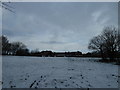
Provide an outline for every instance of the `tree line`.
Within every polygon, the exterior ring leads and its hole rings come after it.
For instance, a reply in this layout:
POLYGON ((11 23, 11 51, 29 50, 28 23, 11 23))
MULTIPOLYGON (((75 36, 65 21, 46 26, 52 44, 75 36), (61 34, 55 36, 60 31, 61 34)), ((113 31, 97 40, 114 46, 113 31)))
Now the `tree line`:
POLYGON ((63 52, 59 53, 61 52, 58 53, 46 50, 47 51, 41 51, 41 52, 37 49, 30 51, 27 47, 26 45, 21 42, 11 42, 13 43, 9 42, 9 41, 7 37, 3 35, 0 37, 0 45, 2 46, 1 49, 2 49, 2 53, 0 54, 4 55, 8 55, 23 56, 32 56, 47 57, 66 57, 64 56, 69 57, 73 57, 71 56, 75 57, 79 56, 83 53, 78 51, 74 52, 63 52))
POLYGON ((7 37, 3 35, 0 37, 0 45, 2 45, 1 49, 2 47, 2 55, 22 55, 20 56, 24 55, 28 55, 29 54, 29 50, 26 46, 26 45, 21 42, 14 42, 10 43, 7 37))
MULTIPOLYGON (((83 55, 81 56, 88 57, 101 57, 103 61, 104 60, 114 61, 119 58, 120 58, 120 33, 116 27, 112 26, 109 26, 105 27, 101 33, 97 36, 93 37, 90 41, 88 47, 88 49, 93 50, 93 52, 89 52, 85 54, 81 54, 83 53, 81 52, 80 56, 83 55)), ((0 43, 2 50, 2 55, 12 55, 27 56, 42 56, 42 54, 50 53, 52 52, 50 51, 39 52, 39 50, 32 50, 30 53, 30 51, 27 47, 26 45, 21 42, 9 42, 8 38, 6 36, 2 35, 0 38, 0 43)), ((72 56, 76 56, 72 54, 73 54, 72 52, 68 53, 65 52, 66 56, 69 56, 71 54, 71 57, 72 56)), ((77 52, 76 52, 73 53, 75 54, 76 53, 77 55, 77 52)), ((53 54, 51 55, 52 57, 53 55, 53 54)), ((50 55, 46 55, 49 56, 50 56, 50 55)))

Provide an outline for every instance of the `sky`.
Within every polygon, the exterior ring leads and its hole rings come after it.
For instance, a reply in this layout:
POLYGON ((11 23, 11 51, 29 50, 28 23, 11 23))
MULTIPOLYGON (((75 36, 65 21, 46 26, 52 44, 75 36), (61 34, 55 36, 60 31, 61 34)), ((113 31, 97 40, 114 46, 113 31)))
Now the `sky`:
POLYGON ((20 41, 24 43, 30 50, 39 49, 40 51, 45 50, 50 50, 58 52, 65 51, 80 51, 84 53, 89 52, 88 47, 89 41, 95 36, 100 34, 105 26, 109 26, 112 25, 117 26, 118 24, 118 9, 117 2, 13 2, 8 5, 12 6, 15 13, 10 12, 4 9, 2 11, 2 34, 7 36, 10 42, 20 41))

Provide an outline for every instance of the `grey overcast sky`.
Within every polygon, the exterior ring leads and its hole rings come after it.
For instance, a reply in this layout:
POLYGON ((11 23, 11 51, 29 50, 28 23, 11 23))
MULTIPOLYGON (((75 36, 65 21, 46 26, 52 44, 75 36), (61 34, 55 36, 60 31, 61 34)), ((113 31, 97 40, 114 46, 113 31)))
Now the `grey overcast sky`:
POLYGON ((20 41, 24 43, 31 50, 38 48, 41 52, 41 50, 64 51, 80 51, 84 52, 84 53, 89 51, 87 48, 90 39, 95 36, 101 33, 102 29, 106 26, 112 25, 117 26, 118 22, 118 9, 117 2, 14 2, 10 4, 14 9, 16 13, 15 14, 3 9, 2 18, 2 31, 3 35, 5 35, 9 38, 10 42, 16 41, 20 41))

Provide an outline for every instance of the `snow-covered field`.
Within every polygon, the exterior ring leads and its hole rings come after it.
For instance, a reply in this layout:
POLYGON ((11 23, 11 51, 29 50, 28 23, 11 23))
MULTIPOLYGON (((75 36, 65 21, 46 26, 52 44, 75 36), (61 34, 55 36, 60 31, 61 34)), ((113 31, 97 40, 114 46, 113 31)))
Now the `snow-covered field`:
POLYGON ((106 63, 94 62, 95 58, 83 58, 65 57, 31 57, 7 56, 3 56, 2 58, 3 62, 2 67, 3 65, 3 72, 2 76, 3 82, 3 88, 118 88, 118 66, 116 65, 108 64, 106 63))
POLYGON ((0 90, 2 89, 2 56, 0 56, 0 90))

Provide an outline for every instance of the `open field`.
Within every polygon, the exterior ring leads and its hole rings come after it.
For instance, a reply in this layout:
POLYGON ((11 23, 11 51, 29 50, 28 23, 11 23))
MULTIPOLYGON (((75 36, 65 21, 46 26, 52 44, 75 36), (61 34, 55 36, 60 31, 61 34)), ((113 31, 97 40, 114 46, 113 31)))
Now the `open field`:
POLYGON ((28 57, 10 56, 3 56, 3 72, 2 76, 3 82, 3 88, 118 88, 118 66, 116 65, 108 64, 106 63, 94 62, 94 60, 99 60, 96 58, 83 58, 65 57, 28 57))

